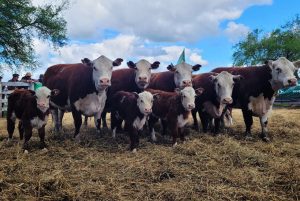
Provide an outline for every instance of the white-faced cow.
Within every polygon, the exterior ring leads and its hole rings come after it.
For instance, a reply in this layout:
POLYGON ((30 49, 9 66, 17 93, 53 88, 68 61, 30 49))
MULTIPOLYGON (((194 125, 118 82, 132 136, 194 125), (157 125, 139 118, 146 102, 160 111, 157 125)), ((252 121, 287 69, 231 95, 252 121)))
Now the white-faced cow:
POLYGON ((62 115, 59 116, 58 109, 62 111, 67 110, 71 110, 75 126, 74 138, 78 135, 82 122, 82 114, 86 116, 94 116, 95 124, 98 132, 100 132, 100 119, 106 100, 106 90, 111 84, 111 79, 112 71, 114 66, 119 66, 123 60, 119 58, 113 61, 102 55, 98 58, 92 61, 86 58, 82 61, 86 64, 81 63, 73 64, 61 64, 52 66, 48 68, 44 76, 44 85, 51 89, 57 88, 61 92, 58 96, 51 98, 50 102, 53 107, 52 112, 54 118, 56 130, 61 128, 61 123, 62 115))
POLYGON ((150 84, 149 84, 148 88, 155 89, 172 92, 177 88, 183 89, 183 88, 188 86, 192 86, 192 71, 196 71, 200 69, 201 65, 197 64, 193 66, 184 62, 173 66, 172 64, 167 67, 169 71, 157 73, 153 73, 151 76, 150 84))
POLYGON ((113 71, 112 75, 111 82, 112 83, 108 90, 107 95, 107 101, 105 107, 105 109, 102 115, 103 127, 107 127, 106 120, 106 112, 109 112, 111 107, 111 98, 116 92, 121 91, 135 92, 139 93, 143 91, 146 87, 147 88, 150 82, 151 72, 152 69, 157 69, 159 66, 160 62, 156 61, 152 63, 151 63, 144 59, 142 59, 135 63, 131 61, 127 62, 128 68, 121 69, 113 71))
POLYGON ((294 74, 296 69, 300 67, 300 61, 295 62, 291 62, 283 56, 274 61, 270 61, 266 62, 264 66, 256 66, 241 68, 236 67, 226 68, 218 68, 213 70, 213 72, 227 71, 233 74, 237 75, 241 75, 244 79, 235 85, 233 92, 233 104, 230 106, 234 107, 241 108, 243 113, 244 120, 246 127, 246 137, 251 137, 251 127, 253 123, 253 116, 256 116, 260 118, 260 120, 262 131, 260 137, 265 141, 269 141, 267 130, 268 119, 270 115, 277 91, 282 88, 296 85, 297 80, 294 74))
POLYGON ((25 132, 25 138, 23 146, 24 152, 28 154, 28 142, 32 135, 32 129, 34 128, 38 129, 38 133, 40 138, 40 146, 42 149, 46 149, 45 138, 45 126, 47 122, 49 111, 49 100, 50 98, 59 94, 59 90, 55 89, 51 91, 51 90, 46 87, 40 87, 35 91, 23 89, 16 89, 8 98, 7 121, 7 129, 9 137, 8 140, 11 141, 15 127, 16 118, 19 119, 19 124, 18 128, 19 130, 20 138, 22 141, 24 132, 25 132))
POLYGON ((130 137, 131 142, 130 146, 130 150, 136 153, 136 148, 138 147, 139 141, 139 137, 138 133, 143 127, 146 121, 148 116, 152 111, 153 99, 153 95, 150 93, 145 91, 138 94, 134 92, 119 91, 115 93, 112 97, 111 126, 113 137, 115 139, 117 126, 124 120, 125 120, 130 137))
POLYGON ((214 132, 217 133, 219 132, 220 118, 226 105, 232 103, 232 93, 235 82, 236 81, 240 80, 241 76, 239 75, 233 75, 225 71, 218 73, 205 73, 198 75, 193 76, 193 86, 195 89, 200 87, 204 89, 203 95, 197 97, 195 101, 196 106, 192 113, 193 118, 194 122, 194 126, 198 131, 198 124, 196 115, 198 111, 200 117, 203 129, 203 132, 207 133, 209 123, 211 122, 212 118, 214 118, 214 132))
POLYGON ((178 134, 183 141, 184 139, 184 135, 181 129, 185 126, 188 121, 188 117, 191 111, 191 110, 195 108, 195 99, 196 95, 201 95, 203 91, 202 87, 195 91, 192 87, 185 87, 185 88, 176 92, 167 92, 159 90, 149 89, 146 90, 157 96, 154 100, 152 112, 148 122, 152 140, 156 141, 155 131, 154 129, 154 125, 160 118, 162 123, 163 129, 163 135, 166 135, 166 130, 168 127, 173 137, 173 146, 177 145, 177 140, 178 134))

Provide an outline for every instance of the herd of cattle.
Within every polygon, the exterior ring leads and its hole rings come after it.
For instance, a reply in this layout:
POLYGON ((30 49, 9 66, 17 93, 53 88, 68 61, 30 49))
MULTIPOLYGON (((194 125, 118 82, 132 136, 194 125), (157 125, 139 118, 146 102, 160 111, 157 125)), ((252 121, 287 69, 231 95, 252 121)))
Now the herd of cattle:
POLYGON ((158 68, 160 64, 158 61, 151 63, 143 59, 135 63, 131 61, 127 62, 128 67, 113 71, 113 67, 121 65, 123 60, 119 58, 113 61, 104 56, 100 57, 92 61, 86 58, 81 63, 73 64, 61 64, 52 66, 47 69, 44 76, 43 86, 35 91, 20 89, 15 90, 8 98, 7 127, 10 141, 14 131, 16 117, 20 120, 18 125, 21 140, 25 132, 25 138, 23 148, 28 153, 28 142, 32 134, 32 128, 37 128, 41 143, 41 148, 45 150, 45 127, 48 115, 51 112, 56 131, 61 131, 64 112, 71 110, 75 127, 74 137, 80 140, 80 128, 82 124, 82 115, 89 117, 93 116, 97 132, 101 133, 101 118, 103 127, 107 127, 106 120, 106 113, 111 111, 111 124, 112 136, 115 137, 117 131, 122 129, 121 123, 125 122, 124 128, 130 135, 130 150, 135 151, 139 143, 139 132, 143 129, 146 121, 152 141, 156 141, 154 124, 160 119, 164 136, 169 129, 173 138, 172 144, 177 145, 177 137, 184 141, 183 128, 188 121, 188 115, 192 113, 195 128, 198 129, 197 113, 199 113, 203 132, 207 132, 210 126, 216 134, 220 131, 220 123, 230 120, 232 108, 241 108, 246 126, 246 137, 251 137, 251 127, 253 123, 253 116, 259 116, 262 130, 260 137, 268 142, 267 128, 268 120, 277 91, 282 88, 296 85, 295 71, 300 67, 300 61, 292 62, 283 57, 273 61, 267 61, 264 65, 242 68, 237 67, 223 68, 217 68, 210 72, 192 76, 192 72, 200 69, 201 65, 190 65, 184 62, 176 65, 169 65, 166 72, 151 73, 152 69, 158 68))

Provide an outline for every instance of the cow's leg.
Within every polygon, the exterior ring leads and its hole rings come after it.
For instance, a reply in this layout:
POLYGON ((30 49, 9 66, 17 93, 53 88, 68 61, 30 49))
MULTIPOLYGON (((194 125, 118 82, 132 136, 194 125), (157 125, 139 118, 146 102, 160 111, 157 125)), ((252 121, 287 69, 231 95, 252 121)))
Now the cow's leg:
POLYGON ((172 133, 172 139, 173 137, 172 141, 172 145, 174 148, 177 144, 178 131, 178 127, 176 122, 175 124, 169 124, 171 133, 172 133))
POLYGON ((163 136, 167 136, 167 128, 168 124, 166 120, 161 119, 162 129, 162 134, 163 136))
MULTIPOLYGON (((130 145, 130 149, 134 154, 137 150, 137 148, 139 144, 139 137, 137 129, 132 126, 128 126, 131 144, 130 145)), ((131 125, 133 124, 128 124, 131 125)))
POLYGON ((221 118, 214 118, 214 134, 218 134, 220 131, 221 118))
POLYGON ((82 124, 82 118, 81 113, 74 108, 72 110, 72 114, 74 121, 75 128, 74 137, 75 138, 78 140, 80 139, 80 135, 79 134, 80 128, 82 124))
POLYGON ((38 133, 40 138, 40 148, 44 150, 45 151, 47 151, 46 146, 47 148, 47 146, 45 142, 45 126, 42 127, 38 129, 38 133))
POLYGON ((184 130, 184 127, 178 127, 178 132, 179 136, 182 141, 185 141, 185 138, 183 130, 184 130))
POLYGON ((260 133, 260 137, 261 137, 263 141, 269 142, 270 140, 269 136, 268 135, 268 127, 267 129, 268 121, 268 116, 267 114, 261 117, 260 118, 260 122, 262 130, 261 135, 260 133))
POLYGON ((86 126, 88 125, 88 117, 86 116, 84 116, 84 121, 83 125, 86 126))
POLYGON ((29 145, 29 141, 32 135, 32 127, 30 125, 26 125, 24 129, 25 130, 25 134, 24 138, 25 138, 23 146, 24 153, 28 154, 26 153, 28 153, 29 145))
POLYGON ((246 130, 245 134, 247 139, 251 139, 252 137, 251 133, 251 129, 253 122, 252 112, 247 109, 243 109, 242 111, 244 120, 246 126, 246 130))
POLYGON ((20 140, 23 140, 24 128, 22 122, 23 121, 19 121, 18 127, 19 131, 20 140))
POLYGON ((151 140, 154 142, 157 140, 156 135, 154 128, 154 124, 159 120, 157 118, 151 115, 149 118, 148 123, 148 128, 151 135, 151 140))
POLYGON ((107 111, 105 111, 105 108, 101 115, 102 123, 102 127, 104 128, 108 128, 106 119, 107 111))
POLYGON ((193 129, 197 131, 199 131, 199 128, 197 118, 197 114, 198 110, 196 109, 197 108, 193 109, 191 113, 192 113, 193 123, 193 129))
POLYGON ((59 131, 62 131, 62 121, 64 116, 65 110, 60 110, 59 108, 58 113, 58 123, 59 131))
POLYGON ((200 111, 199 114, 202 126, 203 132, 206 133, 207 133, 208 129, 209 119, 208 120, 208 115, 205 114, 205 112, 200 111))
POLYGON ((96 129, 97 134, 99 134, 100 136, 101 132, 101 112, 99 112, 95 114, 94 117, 94 121, 96 129))
POLYGON ((52 120, 54 123, 55 132, 59 132, 60 127, 59 124, 58 110, 59 111, 57 108, 52 108, 50 111, 52 115, 52 120))
POLYGON ((10 141, 12 139, 15 127, 15 123, 16 119, 15 117, 10 115, 11 116, 7 115, 7 125, 8 137, 8 141, 10 141))

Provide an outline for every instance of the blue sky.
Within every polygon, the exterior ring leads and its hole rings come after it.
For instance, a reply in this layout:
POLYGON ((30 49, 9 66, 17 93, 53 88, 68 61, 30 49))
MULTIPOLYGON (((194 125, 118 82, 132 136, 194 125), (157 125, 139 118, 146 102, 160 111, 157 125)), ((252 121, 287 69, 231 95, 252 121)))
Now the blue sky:
MULTIPOLYGON (((300 10, 300 1, 296 0, 214 0, 210 1, 204 0, 147 0, 143 1, 137 0, 70 0, 69 8, 64 11, 63 15, 67 22, 67 33, 69 40, 68 45, 55 50, 46 42, 38 39, 34 39, 34 45, 41 67, 33 73, 36 77, 50 66, 59 63, 77 63, 84 57, 95 59, 102 54, 112 59, 120 57, 125 61, 122 66, 126 66, 126 61, 130 60, 137 61, 143 58, 151 62, 160 61, 161 65, 158 71, 164 71, 171 62, 176 63, 181 52, 185 47, 187 62, 193 64, 199 63, 204 66, 199 72, 206 72, 218 66, 230 66, 232 62, 232 46, 244 37, 252 29, 258 28, 268 32, 292 19, 300 10)), ((54 1, 47 0, 32 0, 33 4, 37 6, 54 1)), ((5 79, 10 77, 11 72, 5 72, 5 79)), ((22 70, 21 74, 26 73, 22 70)))

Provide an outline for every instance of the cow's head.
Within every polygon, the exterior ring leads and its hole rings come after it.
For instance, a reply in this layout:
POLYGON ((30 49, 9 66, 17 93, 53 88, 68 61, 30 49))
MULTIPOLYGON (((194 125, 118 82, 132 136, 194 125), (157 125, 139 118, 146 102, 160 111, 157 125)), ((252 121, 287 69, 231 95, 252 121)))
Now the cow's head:
POLYGON ((140 94, 135 93, 137 98, 137 105, 141 113, 145 115, 149 115, 152 111, 153 101, 153 95, 149 92, 145 91, 141 93, 138 93, 140 94))
POLYGON ((233 102, 232 97, 232 93, 235 81, 237 81, 241 79, 241 76, 239 75, 233 75, 228 72, 224 71, 222 71, 222 72, 216 75, 211 75, 210 77, 214 85, 214 87, 217 97, 218 101, 222 104, 230 104, 233 102))
POLYGON ((192 86, 192 71, 196 71, 200 69, 201 65, 199 64, 197 64, 193 66, 184 62, 174 66, 172 64, 167 67, 168 70, 174 72, 174 80, 176 87, 177 87, 181 89, 188 86, 192 86))
POLYGON ((204 90, 203 88, 199 88, 195 90, 194 89, 193 87, 186 87, 182 89, 183 90, 177 89, 175 90, 178 95, 180 95, 181 99, 182 106, 183 106, 186 111, 190 111, 195 108, 195 100, 196 96, 200 95, 202 94, 204 90))
POLYGON ((150 63, 146 60, 143 59, 135 63, 131 61, 127 62, 128 67, 134 69, 135 69, 135 81, 137 85, 140 89, 145 89, 149 85, 151 74, 151 69, 155 69, 159 67, 160 62, 156 61, 153 63, 152 64, 150 63))
POLYGON ((266 65, 270 67, 272 76, 272 79, 270 80, 272 87, 274 90, 278 90, 278 89, 291 86, 295 86, 297 84, 297 80, 294 74, 297 69, 299 69, 300 65, 300 61, 292 62, 291 62, 287 59, 284 57, 280 57, 280 58, 274 61, 270 60, 266 62, 266 65))
POLYGON ((35 91, 34 95, 36 99, 37 105, 37 107, 40 111, 45 112, 49 109, 49 104, 50 98, 55 96, 59 94, 61 92, 57 89, 55 89, 51 90, 44 86, 39 88, 35 91))
POLYGON ((105 90, 107 87, 111 85, 111 81, 112 71, 114 66, 119 66, 123 60, 124 59, 119 58, 114 61, 112 61, 103 55, 98 58, 92 61, 91 61, 87 58, 82 59, 82 62, 86 65, 92 68, 93 68, 93 79, 96 89, 99 91, 105 90))

